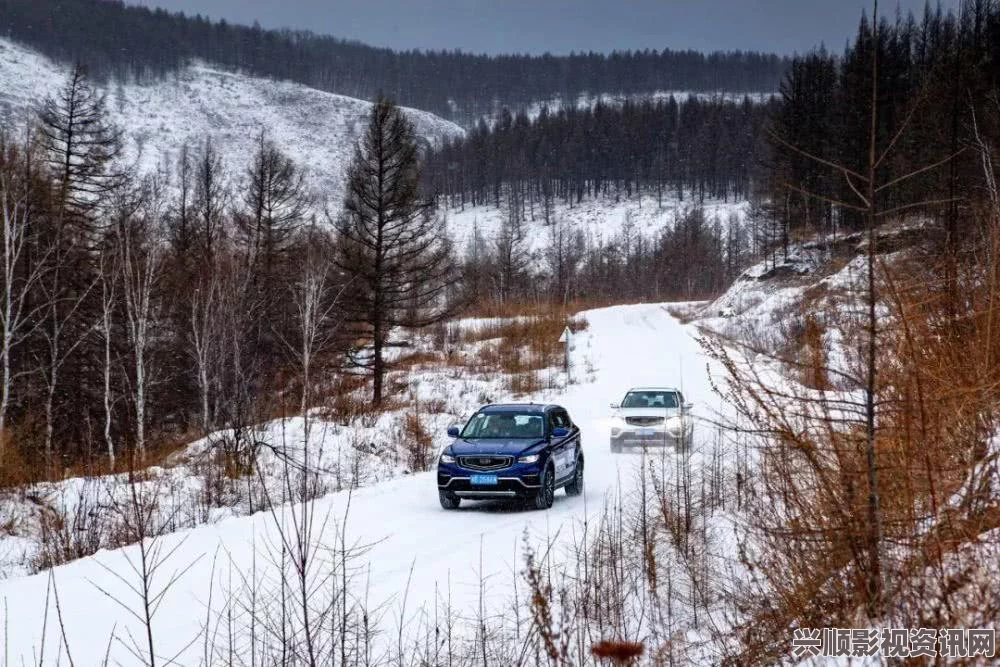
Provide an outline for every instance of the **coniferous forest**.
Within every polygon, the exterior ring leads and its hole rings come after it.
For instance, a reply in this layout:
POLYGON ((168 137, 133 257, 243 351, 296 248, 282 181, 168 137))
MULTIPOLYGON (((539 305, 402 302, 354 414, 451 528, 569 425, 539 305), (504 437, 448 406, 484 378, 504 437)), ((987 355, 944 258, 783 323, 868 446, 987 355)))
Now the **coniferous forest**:
POLYGON ((488 56, 449 51, 395 51, 300 31, 279 31, 243 26, 128 5, 120 0, 1 0, 0 5, 0 34, 16 39, 57 60, 68 63, 85 62, 94 78, 145 81, 165 76, 197 58, 258 76, 292 80, 327 91, 372 100, 382 93, 402 105, 423 109, 471 126, 480 116, 493 114, 503 107, 519 108, 539 100, 576 99, 579 95, 607 93, 630 95, 662 91, 774 92, 789 64, 786 58, 755 52, 634 51, 538 56, 514 55, 488 56))
POLYGON ((545 204, 555 200, 569 204, 594 196, 630 196, 639 192, 652 194, 660 204, 664 198, 747 200, 759 152, 757 142, 769 114, 778 107, 774 102, 755 103, 746 97, 740 102, 692 97, 679 102, 673 97, 661 101, 627 102, 621 105, 598 104, 586 109, 565 109, 551 114, 545 107, 534 121, 522 112, 515 116, 505 111, 494 126, 482 122, 463 139, 457 140, 430 155, 427 161, 428 181, 434 192, 448 196, 451 205, 500 204, 504 186, 515 182, 520 196, 545 204))

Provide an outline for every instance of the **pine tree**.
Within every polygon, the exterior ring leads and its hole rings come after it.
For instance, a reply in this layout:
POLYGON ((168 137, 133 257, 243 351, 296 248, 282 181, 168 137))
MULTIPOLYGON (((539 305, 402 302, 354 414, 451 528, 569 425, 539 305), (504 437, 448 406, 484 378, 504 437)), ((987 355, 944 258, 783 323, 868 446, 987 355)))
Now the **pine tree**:
POLYGON ((98 202, 122 182, 122 175, 109 169, 120 148, 120 132, 106 119, 105 98, 90 84, 85 66, 77 64, 69 75, 66 83, 56 96, 47 98, 40 114, 40 132, 55 183, 57 201, 62 210, 64 221, 74 225, 82 233, 89 235, 93 231, 91 221, 93 211, 98 202))
POLYGON ((420 173, 414 129, 401 110, 388 100, 380 98, 373 108, 367 129, 357 148, 347 176, 344 212, 337 222, 338 241, 334 262, 351 282, 346 308, 348 318, 357 328, 357 335, 372 346, 372 357, 358 362, 373 371, 373 401, 377 405, 383 401, 383 382, 387 367, 383 352, 393 327, 423 327, 439 321, 446 315, 442 302, 443 293, 453 272, 445 235, 420 191, 420 173))

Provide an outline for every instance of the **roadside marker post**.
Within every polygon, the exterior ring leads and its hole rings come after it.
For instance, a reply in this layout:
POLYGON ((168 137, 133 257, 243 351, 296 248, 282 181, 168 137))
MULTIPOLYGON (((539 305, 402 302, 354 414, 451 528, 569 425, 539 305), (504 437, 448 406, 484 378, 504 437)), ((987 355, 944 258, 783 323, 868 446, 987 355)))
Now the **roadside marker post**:
POLYGON ((566 326, 557 342, 564 343, 564 364, 568 384, 570 381, 570 346, 572 334, 570 328, 566 326))

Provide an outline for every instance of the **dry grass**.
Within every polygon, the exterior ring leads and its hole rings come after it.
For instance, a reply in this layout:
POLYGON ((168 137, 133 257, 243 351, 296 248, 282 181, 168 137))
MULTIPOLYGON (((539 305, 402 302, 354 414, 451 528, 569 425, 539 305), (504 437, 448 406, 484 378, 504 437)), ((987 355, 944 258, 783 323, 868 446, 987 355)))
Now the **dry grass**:
POLYGON ((131 449, 119 450, 112 466, 103 449, 96 453, 71 459, 60 457, 50 466, 44 456, 37 454, 42 448, 30 439, 20 439, 17 434, 23 431, 16 425, 12 425, 8 430, 10 440, 18 445, 6 448, 3 463, 0 467, 0 490, 19 488, 45 482, 55 482, 75 478, 125 474, 131 470, 153 467, 168 468, 183 462, 177 455, 184 451, 189 443, 201 437, 201 432, 195 429, 152 434, 143 457, 139 460, 137 452, 131 449))
MULTIPOLYGON (((845 344, 847 371, 855 388, 863 385, 865 321, 835 309, 819 290, 808 294, 801 311, 802 329, 782 354, 795 354, 798 385, 777 388, 753 373, 752 364, 715 349, 731 375, 727 397, 760 438, 761 468, 754 481, 757 491, 748 516, 759 555, 747 561, 762 586, 742 601, 751 612, 740 633, 742 663, 772 662, 785 653, 791 627, 833 627, 855 625, 859 614, 878 619, 888 612, 905 627, 970 627, 1000 613, 1000 596, 969 594, 984 574, 972 560, 955 567, 956 554, 973 542, 981 553, 1000 553, 1000 545, 981 543, 982 536, 1000 526, 1000 501, 990 480, 996 475, 998 453, 988 445, 1000 426, 1000 307, 1000 278, 992 285, 980 262, 962 260, 955 278, 949 279, 948 265, 915 251, 890 266, 880 266, 879 292, 888 316, 879 320, 877 368, 875 458, 879 504, 876 516, 870 508, 864 400, 856 394, 816 394, 836 383, 839 370, 830 367, 824 333, 832 329, 845 344), (754 603, 767 594, 767 605, 754 603)), ((864 293, 856 293, 855 305, 863 303, 864 293)))
POLYGON ((409 412, 404 415, 402 426, 402 432, 405 441, 404 445, 407 456, 407 463, 411 471, 423 471, 428 469, 430 464, 433 460, 433 438, 417 412, 409 412))
POLYGON ((489 322, 461 331, 459 342, 469 345, 480 343, 479 349, 473 354, 465 357, 464 364, 484 373, 504 373, 506 387, 516 394, 534 393, 544 387, 538 372, 545 369, 562 367, 566 346, 558 340, 567 326, 574 333, 584 331, 589 325, 581 315, 567 318, 552 314, 541 316, 522 316, 516 319, 489 322))
POLYGON ((443 353, 431 351, 416 351, 404 355, 392 363, 392 367, 394 371, 417 371, 440 367, 446 361, 443 353))

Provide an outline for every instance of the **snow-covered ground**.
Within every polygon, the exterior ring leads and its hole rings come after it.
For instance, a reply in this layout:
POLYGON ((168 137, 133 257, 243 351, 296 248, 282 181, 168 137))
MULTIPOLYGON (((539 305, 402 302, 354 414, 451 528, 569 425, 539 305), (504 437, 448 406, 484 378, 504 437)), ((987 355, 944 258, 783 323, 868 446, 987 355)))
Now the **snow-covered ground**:
MULTIPOLYGON (((587 463, 586 493, 574 499, 559 493, 551 511, 525 513, 494 502, 464 503, 460 511, 448 512, 439 508, 433 472, 404 476, 355 490, 329 494, 313 503, 316 542, 322 555, 345 544, 355 553, 353 595, 363 597, 369 609, 381 609, 381 645, 396 642, 396 627, 411 628, 418 618, 433 617, 444 598, 460 618, 469 619, 478 605, 494 610, 510 603, 521 568, 524 543, 543 548, 554 562, 572 557, 558 547, 571 544, 588 520, 597 520, 609 499, 630 493, 641 457, 608 453, 609 406, 631 385, 672 384, 681 386, 701 416, 709 416, 719 407, 710 385, 705 358, 693 336, 695 328, 678 323, 661 303, 607 308, 583 313, 591 326, 573 339, 572 361, 583 382, 533 395, 534 401, 557 401, 566 406, 582 430, 587 463)), ((133 546, 74 561, 43 574, 0 581, 0 609, 9 640, 5 650, 10 660, 53 665, 66 660, 58 639, 63 632, 75 664, 98 665, 110 649, 110 664, 136 664, 129 637, 139 637, 143 629, 133 611, 138 603, 133 590, 139 547, 133 546), (62 612, 61 629, 50 590, 54 585, 62 612)), ((218 623, 247 590, 246 581, 274 582, 277 569, 278 525, 302 510, 290 504, 277 513, 232 518, 158 538, 159 553, 170 557, 160 569, 158 592, 177 574, 177 579, 164 593, 152 623, 158 654, 176 657, 176 664, 203 664, 209 632, 227 632, 218 623)), ((698 430, 690 465, 697 465, 703 443, 698 430)), ((671 454, 662 460, 669 469, 679 460, 671 454)), ((319 568, 336 567, 326 555, 319 568)))
MULTIPOLYGON (((110 119, 125 131, 125 159, 146 173, 175 164, 185 143, 194 149, 211 137, 236 187, 262 132, 306 170, 306 181, 321 210, 324 203, 338 209, 342 199, 344 174, 371 107, 369 102, 313 89, 296 83, 274 81, 228 72, 204 64, 195 65, 152 85, 112 85, 105 91, 110 119)), ((0 39, 0 119, 10 124, 22 124, 48 95, 54 95, 65 82, 67 68, 28 48, 6 39, 0 39)), ((407 109, 419 136, 432 144, 465 133, 460 127, 425 111, 407 109)))
MULTIPOLYGON (((690 207, 703 207, 708 223, 718 220, 723 231, 731 220, 741 222, 745 217, 750 204, 745 201, 732 201, 706 200, 703 204, 689 197, 682 200, 665 193, 661 203, 648 194, 626 198, 605 197, 589 198, 571 205, 558 200, 554 204, 551 215, 552 225, 546 226, 541 208, 536 204, 534 208, 526 207, 526 218, 523 224, 525 246, 532 252, 539 252, 550 245, 554 230, 561 224, 568 233, 580 230, 591 243, 608 242, 620 235, 625 227, 631 224, 633 234, 652 238, 674 223, 690 207)), ((508 214, 504 204, 500 208, 489 205, 444 209, 448 229, 459 251, 464 251, 476 230, 486 242, 497 237, 508 214)))

